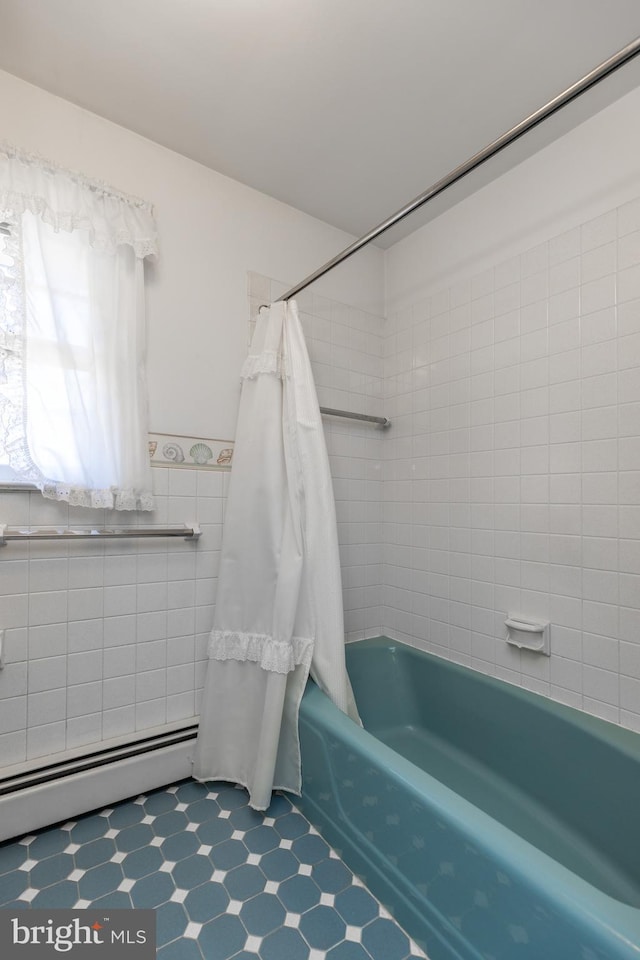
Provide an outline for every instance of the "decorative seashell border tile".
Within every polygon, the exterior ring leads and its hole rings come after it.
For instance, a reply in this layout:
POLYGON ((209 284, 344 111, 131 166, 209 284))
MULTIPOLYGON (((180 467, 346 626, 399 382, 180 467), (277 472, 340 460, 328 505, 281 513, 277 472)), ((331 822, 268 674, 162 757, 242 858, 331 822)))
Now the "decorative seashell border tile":
POLYGON ((233 455, 234 441, 229 440, 151 433, 148 436, 149 453, 152 466, 197 468, 202 469, 230 469, 233 455))

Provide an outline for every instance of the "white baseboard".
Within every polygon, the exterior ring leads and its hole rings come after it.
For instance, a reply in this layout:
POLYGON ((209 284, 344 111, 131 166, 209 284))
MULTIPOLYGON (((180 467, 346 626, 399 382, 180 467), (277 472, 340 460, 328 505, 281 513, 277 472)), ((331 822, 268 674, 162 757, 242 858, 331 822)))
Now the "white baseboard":
POLYGON ((192 756, 195 742, 195 738, 189 740, 69 775, 62 778, 22 789, 0 797, 0 841, 23 836, 43 827, 68 820, 90 811, 102 809, 120 801, 189 777, 192 772, 192 756))

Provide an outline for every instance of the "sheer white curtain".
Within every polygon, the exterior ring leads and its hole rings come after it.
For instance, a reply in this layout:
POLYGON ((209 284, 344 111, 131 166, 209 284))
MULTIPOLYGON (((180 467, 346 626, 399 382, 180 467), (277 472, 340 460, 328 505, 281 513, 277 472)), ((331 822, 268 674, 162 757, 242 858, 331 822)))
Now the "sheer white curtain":
POLYGON ((157 252, 155 224, 150 206, 7 146, 0 148, 0 350, 4 375, 0 377, 0 442, 18 479, 36 485, 45 496, 85 506, 121 509, 152 509, 145 374, 144 258, 157 252))

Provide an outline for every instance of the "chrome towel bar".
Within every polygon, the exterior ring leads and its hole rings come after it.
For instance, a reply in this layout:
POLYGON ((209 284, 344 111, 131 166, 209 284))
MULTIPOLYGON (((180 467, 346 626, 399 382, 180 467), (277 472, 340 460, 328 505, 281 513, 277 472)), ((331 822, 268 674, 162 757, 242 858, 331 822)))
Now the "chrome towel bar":
POLYGON ((99 539, 181 537, 187 540, 196 540, 202 535, 198 523, 180 528, 152 528, 86 529, 41 529, 37 530, 15 529, 9 529, 6 524, 0 524, 0 547, 7 545, 8 541, 33 540, 75 540, 86 539, 95 540, 99 539))
POLYGON ((391 421, 385 417, 350 412, 338 409, 323 407, 319 407, 321 414, 329 416, 345 418, 361 421, 371 422, 379 425, 384 428, 391 426, 391 421))

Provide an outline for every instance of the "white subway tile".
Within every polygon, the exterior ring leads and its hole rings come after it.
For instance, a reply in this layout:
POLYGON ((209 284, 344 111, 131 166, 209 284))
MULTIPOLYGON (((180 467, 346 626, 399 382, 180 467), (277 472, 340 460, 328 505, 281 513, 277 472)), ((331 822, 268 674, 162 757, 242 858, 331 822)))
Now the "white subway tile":
POLYGON ((70 684, 77 684, 86 683, 99 680, 102 676, 103 666, 103 653, 99 650, 92 650, 79 653, 69 654, 68 658, 67 673, 67 682, 70 684))
POLYGON ((618 706, 620 700, 620 676, 615 672, 605 670, 585 664, 583 668, 583 694, 593 700, 601 701, 607 704, 618 706))
POLYGON ((28 690, 30 694, 64 687, 67 682, 67 658, 63 656, 48 656, 45 658, 30 660, 28 666, 28 690))
POLYGON ((66 745, 67 750, 90 744, 96 744, 100 742, 103 734, 102 717, 102 713, 95 713, 76 718, 70 718, 67 722, 66 745))
POLYGON ((27 729, 27 759, 34 759, 63 751, 66 744, 66 724, 63 720, 33 727, 27 729))
POLYGON ((640 297, 640 263, 617 272, 617 300, 619 304, 636 299, 640 297))
MULTIPOLYGON (((102 703, 105 711, 112 710, 129 706, 135 702, 135 676, 131 675, 105 679, 102 684, 102 703)), ((88 687, 94 686, 89 683, 88 687)))
POLYGON ((581 230, 581 250, 583 253, 590 250, 612 241, 617 237, 617 221, 618 219, 616 210, 612 210, 582 225, 581 230))
POLYGON ((28 653, 29 661, 38 660, 43 660, 49 657, 64 656, 67 652, 67 626, 64 622, 31 627, 28 631, 28 653))
POLYGON ((81 588, 68 591, 67 617, 69 621, 84 620, 89 620, 102 617, 104 610, 104 594, 102 589, 95 587, 91 588, 81 588))
POLYGON ((102 710, 103 694, 103 684, 101 680, 97 681, 68 686, 66 691, 67 697, 66 711, 68 717, 79 717, 88 716, 102 710))
POLYGON ((67 621, 67 591, 51 591, 49 592, 30 593, 28 601, 29 619, 29 624, 33 626, 67 621))
MULTIPOLYGON (((13 696, 6 694, 0 700, 0 746, 2 743, 2 737, 7 734, 26 729, 27 717, 27 696, 13 696)), ((6 762, 3 754, 2 755, 4 764, 6 762)))
POLYGON ((0 734, 0 755, 6 765, 22 763, 26 760, 26 731, 25 729, 10 733, 0 734))
POLYGON ((617 220, 618 236, 621 237, 629 233, 640 229, 640 199, 634 199, 617 208, 617 220))

